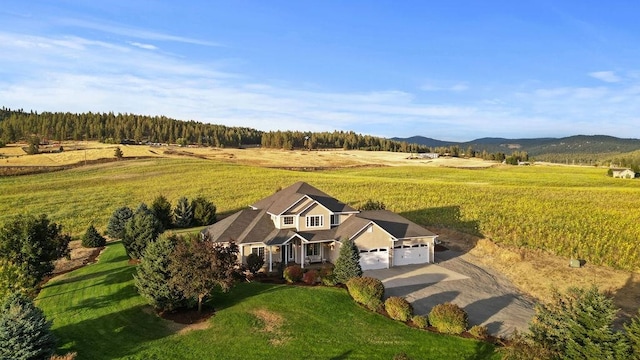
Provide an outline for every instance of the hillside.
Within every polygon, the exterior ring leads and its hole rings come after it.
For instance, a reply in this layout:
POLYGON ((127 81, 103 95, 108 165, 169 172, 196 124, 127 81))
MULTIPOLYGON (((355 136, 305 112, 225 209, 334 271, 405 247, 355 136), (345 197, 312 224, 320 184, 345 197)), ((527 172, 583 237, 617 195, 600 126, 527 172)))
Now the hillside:
POLYGON ((495 138, 482 138, 473 140, 466 142, 458 142, 442 141, 430 138, 418 136, 414 136, 409 138, 392 138, 396 141, 405 141, 433 147, 448 146, 452 146, 456 145, 463 149, 470 147, 477 151, 497 152, 510 153, 513 151, 526 151, 529 155, 537 157, 544 157, 551 154, 567 154, 571 155, 580 154, 620 154, 640 150, 640 139, 626 139, 603 135, 577 135, 563 138, 541 138, 519 139, 495 138))

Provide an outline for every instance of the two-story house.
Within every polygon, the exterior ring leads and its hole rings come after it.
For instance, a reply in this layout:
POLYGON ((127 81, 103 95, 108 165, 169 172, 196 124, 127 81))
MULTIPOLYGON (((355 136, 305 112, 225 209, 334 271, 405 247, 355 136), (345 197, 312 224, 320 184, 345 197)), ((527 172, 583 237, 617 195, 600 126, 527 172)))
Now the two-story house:
POLYGON ((363 270, 386 268, 393 266, 433 262, 436 235, 420 226, 392 212, 384 210, 366 211, 359 211, 304 182, 298 182, 204 229, 202 233, 212 241, 219 242, 235 241, 240 247, 240 261, 245 262, 249 253, 255 253, 264 258, 267 271, 274 271, 279 263, 298 263, 303 267, 311 263, 334 262, 338 257, 340 245, 344 239, 353 239, 360 252, 360 262, 363 270))

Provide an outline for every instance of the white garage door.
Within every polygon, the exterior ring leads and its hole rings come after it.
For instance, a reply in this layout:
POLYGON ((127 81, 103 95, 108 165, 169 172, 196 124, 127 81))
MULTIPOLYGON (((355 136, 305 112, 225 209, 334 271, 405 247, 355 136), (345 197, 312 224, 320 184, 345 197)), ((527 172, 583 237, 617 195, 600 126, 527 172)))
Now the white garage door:
POLYGON ((397 266, 413 264, 420 264, 429 262, 429 248, 427 244, 416 244, 412 246, 410 245, 398 246, 394 248, 394 258, 393 265, 397 266))
POLYGON ((364 250, 360 251, 360 263, 362 270, 370 270, 388 268, 389 266, 389 258, 388 249, 384 248, 374 249, 368 251, 364 250))

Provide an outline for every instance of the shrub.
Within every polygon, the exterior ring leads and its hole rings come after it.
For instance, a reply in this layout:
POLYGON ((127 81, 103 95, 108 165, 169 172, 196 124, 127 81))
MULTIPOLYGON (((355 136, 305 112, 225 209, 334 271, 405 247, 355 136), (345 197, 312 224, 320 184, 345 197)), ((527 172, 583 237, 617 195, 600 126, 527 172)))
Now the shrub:
POLYGON ((476 325, 475 325, 470 328, 468 332, 473 336, 478 339, 483 340, 488 339, 490 335, 488 330, 486 326, 476 325))
POLYGON ((335 275, 331 274, 321 277, 321 281, 324 286, 333 286, 337 285, 337 282, 335 278, 335 275))
POLYGON ((384 302, 385 310, 392 319, 404 322, 408 321, 412 317, 413 309, 410 303, 405 299, 401 297, 391 296, 384 302))
POLYGON ((287 282, 292 283, 298 282, 302 279, 303 273, 302 268, 298 265, 292 265, 287 267, 286 267, 283 273, 283 276, 287 282))
POLYGON ((350 294, 355 301, 363 305, 372 311, 376 311, 380 310, 383 304, 382 302, 382 298, 384 294, 384 286, 379 279, 368 277, 354 277, 349 280, 346 285, 350 294))
POLYGON ((428 320, 426 316, 418 315, 414 315, 411 320, 414 325, 418 328, 423 329, 427 328, 429 324, 428 325, 428 320))
POLYGON ((84 235, 82 239, 82 246, 88 248, 95 248, 105 246, 107 240, 97 231, 93 225, 90 225, 84 235))
POLYGON ((247 264, 247 269, 254 275, 262 268, 265 262, 264 258, 255 253, 252 253, 247 256, 246 260, 247 264))
POLYGON ((460 334, 466 330, 468 325, 468 317, 465 311, 455 304, 449 303, 442 304, 439 304, 434 307, 429 314, 429 323, 442 333, 451 334, 460 334))
POLYGON ((303 282, 305 282, 307 284, 312 285, 318 282, 318 272, 315 270, 312 269, 304 273, 303 278, 303 282))

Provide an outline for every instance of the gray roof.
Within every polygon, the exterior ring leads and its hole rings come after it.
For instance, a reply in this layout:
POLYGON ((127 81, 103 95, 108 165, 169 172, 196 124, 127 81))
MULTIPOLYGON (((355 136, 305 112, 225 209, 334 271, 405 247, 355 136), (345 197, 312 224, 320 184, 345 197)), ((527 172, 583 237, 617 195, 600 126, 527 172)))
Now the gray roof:
POLYGON ((310 242, 350 239, 371 222, 375 223, 397 239, 431 236, 436 235, 417 224, 399 215, 387 210, 379 210, 359 212, 311 186, 303 182, 299 182, 254 204, 252 209, 245 209, 235 213, 204 229, 201 234, 207 235, 210 240, 216 242, 225 242, 234 241, 239 244, 258 243, 263 243, 267 245, 280 245, 297 235, 310 242), (305 195, 308 196, 334 212, 356 212, 355 216, 350 216, 340 225, 327 230, 305 231, 296 233, 293 229, 276 229, 270 214, 280 214, 305 195))
POLYGON ((250 207, 257 209, 263 209, 272 214, 280 215, 295 203, 306 195, 335 213, 344 212, 355 212, 355 209, 343 203, 314 187, 304 182, 297 182, 286 188, 281 190, 274 194, 255 203, 250 207))
POLYGON ((423 227, 397 214, 387 210, 374 210, 370 211, 364 211, 357 214, 357 217, 373 221, 374 222, 397 239, 418 237, 431 236, 436 236, 436 235, 423 227))

